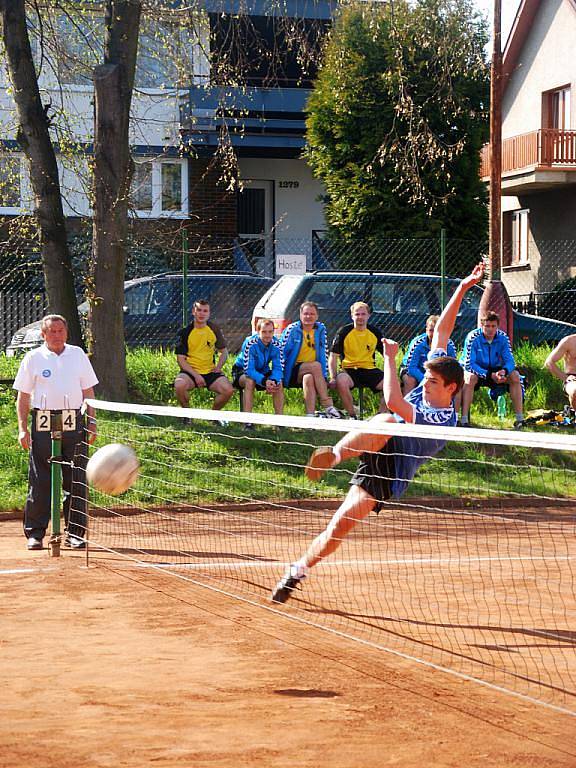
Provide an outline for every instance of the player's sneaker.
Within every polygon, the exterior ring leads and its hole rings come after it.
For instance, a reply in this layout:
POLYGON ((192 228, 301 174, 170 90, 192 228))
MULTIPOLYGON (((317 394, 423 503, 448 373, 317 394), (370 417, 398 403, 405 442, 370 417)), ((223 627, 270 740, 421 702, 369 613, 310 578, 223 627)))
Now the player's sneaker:
POLYGON ((515 430, 521 430, 525 427, 525 423, 524 419, 518 419, 514 421, 514 425, 513 426, 515 430))
POLYGON ((328 446, 321 446, 312 453, 307 464, 304 471, 309 480, 313 481, 317 481, 321 478, 325 471, 334 466, 336 459, 332 448, 328 446))
POLYGON ((279 603, 286 603, 291 596, 293 592, 301 581, 303 581, 306 577, 304 574, 299 577, 292 575, 292 569, 288 568, 283 577, 276 586, 272 594, 272 602, 279 603))
POLYGON ((329 418, 341 419, 341 414, 339 410, 337 409, 332 405, 333 406, 327 406, 325 409, 325 415, 329 418))

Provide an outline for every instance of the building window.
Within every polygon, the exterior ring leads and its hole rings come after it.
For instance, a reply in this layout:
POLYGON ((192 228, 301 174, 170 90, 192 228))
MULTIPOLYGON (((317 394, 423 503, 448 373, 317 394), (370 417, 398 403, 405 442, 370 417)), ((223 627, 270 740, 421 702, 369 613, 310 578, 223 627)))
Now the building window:
POLYGON ((136 161, 132 185, 132 207, 136 216, 153 218, 186 216, 188 211, 187 198, 188 198, 187 167, 186 161, 163 161, 149 160, 147 161, 136 161))
POLYGON ((0 157, 0 211, 3 213, 20 213, 22 208, 22 162, 20 157, 5 155, 0 157))
POLYGON ((571 88, 568 86, 547 93, 548 106, 547 115, 547 125, 544 127, 560 130, 569 130, 571 125, 571 119, 570 115, 571 107, 571 88))
POLYGON ((504 214, 504 231, 503 266, 520 266, 529 264, 529 209, 523 209, 510 212, 504 214))

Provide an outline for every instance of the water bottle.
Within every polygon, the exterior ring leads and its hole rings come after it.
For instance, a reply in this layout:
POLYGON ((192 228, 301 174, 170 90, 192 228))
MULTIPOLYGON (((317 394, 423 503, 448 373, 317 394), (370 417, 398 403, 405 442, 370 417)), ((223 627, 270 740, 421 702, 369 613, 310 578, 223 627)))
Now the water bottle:
POLYGON ((506 397, 504 394, 500 394, 497 399, 497 412, 499 420, 502 421, 506 418, 507 412, 507 406, 506 397))

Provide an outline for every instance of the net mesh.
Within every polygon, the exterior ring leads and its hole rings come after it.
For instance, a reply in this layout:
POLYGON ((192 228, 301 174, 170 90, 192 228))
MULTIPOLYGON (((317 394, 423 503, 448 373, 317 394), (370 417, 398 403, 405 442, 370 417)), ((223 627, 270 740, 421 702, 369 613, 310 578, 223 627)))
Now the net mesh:
POLYGON ((381 429, 394 434, 417 430, 420 439, 440 436, 448 441, 443 451, 422 466, 401 498, 385 501, 379 514, 371 513, 354 527, 338 551, 318 564, 282 607, 271 602, 272 590, 288 566, 300 558, 314 538, 324 530, 346 494, 357 463, 350 460, 329 471, 321 482, 310 482, 302 472, 313 448, 336 443, 349 428, 366 430, 366 423, 250 414, 255 430, 244 430, 245 414, 226 412, 229 424, 220 425, 214 412, 96 402, 99 437, 95 447, 114 441, 134 447, 142 467, 137 484, 121 497, 109 497, 90 489, 88 538, 91 562, 110 561, 132 568, 150 568, 271 608, 296 619, 576 715, 575 602, 576 466, 575 441, 561 435, 389 425, 381 429))

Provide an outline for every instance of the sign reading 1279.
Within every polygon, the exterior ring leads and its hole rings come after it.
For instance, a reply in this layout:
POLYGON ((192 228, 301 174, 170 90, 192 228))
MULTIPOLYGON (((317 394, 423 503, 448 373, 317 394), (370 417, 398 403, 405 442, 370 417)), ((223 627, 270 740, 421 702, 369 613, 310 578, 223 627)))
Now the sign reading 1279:
POLYGON ((278 182, 278 187, 284 189, 295 189, 299 187, 299 181, 293 180, 282 180, 278 182))

